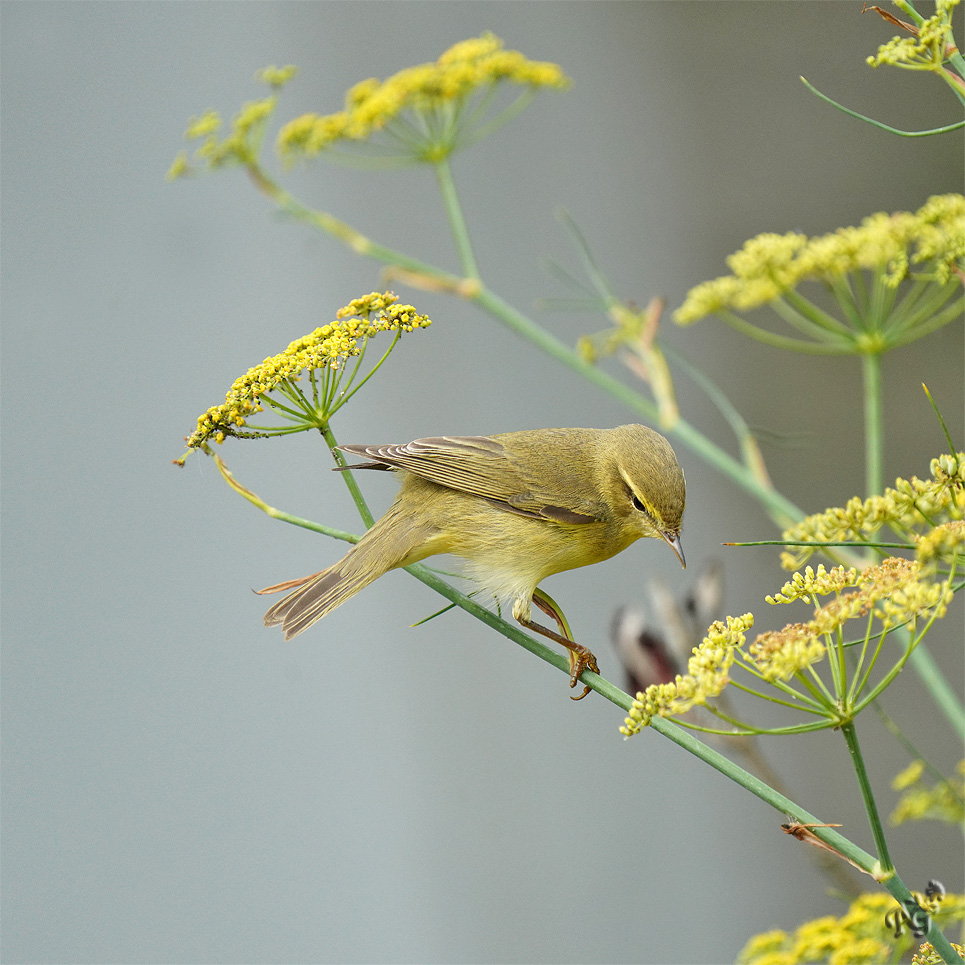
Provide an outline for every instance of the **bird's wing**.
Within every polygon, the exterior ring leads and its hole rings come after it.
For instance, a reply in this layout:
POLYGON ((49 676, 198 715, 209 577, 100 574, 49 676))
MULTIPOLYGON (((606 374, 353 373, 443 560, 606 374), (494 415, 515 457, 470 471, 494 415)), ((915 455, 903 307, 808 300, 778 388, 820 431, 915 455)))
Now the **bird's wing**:
POLYGON ((602 506, 571 492, 550 492, 545 483, 539 484, 498 439, 482 436, 464 437, 437 437, 418 439, 404 445, 344 445, 337 448, 355 455, 368 458, 372 462, 348 468, 394 468, 407 471, 442 486, 481 497, 502 509, 522 515, 574 524, 595 522, 601 518, 602 506))

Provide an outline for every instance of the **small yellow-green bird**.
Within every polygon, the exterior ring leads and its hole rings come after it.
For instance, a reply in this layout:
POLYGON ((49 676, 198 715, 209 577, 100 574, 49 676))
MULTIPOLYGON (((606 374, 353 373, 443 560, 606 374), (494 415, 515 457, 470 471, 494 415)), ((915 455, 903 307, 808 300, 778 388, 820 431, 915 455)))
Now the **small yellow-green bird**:
POLYGON ((551 428, 482 436, 423 438, 404 445, 345 445, 338 449, 371 460, 353 468, 399 471, 402 483, 395 501, 339 562, 316 574, 258 591, 262 593, 293 590, 265 613, 264 624, 283 627, 286 640, 296 636, 386 572, 437 554, 449 553, 467 560, 467 573, 502 603, 511 604, 513 617, 524 626, 562 643, 570 652, 571 688, 586 667, 598 672, 595 656, 586 648, 531 620, 533 602, 565 628, 549 600, 535 590, 541 581, 554 573, 607 560, 643 536, 664 539, 685 566, 679 535, 685 504, 685 478, 670 444, 662 435, 642 425, 626 425, 611 429, 551 428))

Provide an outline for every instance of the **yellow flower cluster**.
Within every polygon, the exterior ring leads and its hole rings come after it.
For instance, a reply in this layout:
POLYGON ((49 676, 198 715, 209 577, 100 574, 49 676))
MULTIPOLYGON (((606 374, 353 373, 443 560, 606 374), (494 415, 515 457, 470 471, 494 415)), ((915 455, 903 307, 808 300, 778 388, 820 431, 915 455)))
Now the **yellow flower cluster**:
MULTIPOLYGON (((709 700, 720 695, 736 666, 759 680, 781 687, 786 696, 794 692, 781 682, 790 680, 823 659, 829 650, 839 655, 847 636, 842 632, 849 621, 865 618, 853 635, 864 642, 855 675, 859 680, 870 641, 895 627, 943 617, 953 597, 951 575, 936 582, 918 560, 891 558, 862 570, 840 566, 828 570, 822 565, 794 574, 778 593, 765 598, 772 605, 788 604, 798 601, 815 604, 812 617, 805 622, 789 623, 780 630, 763 632, 745 649, 744 632, 754 624, 752 614, 714 624, 689 661, 687 674, 665 684, 656 684, 637 694, 621 732, 628 737, 648 725, 654 716, 683 715, 697 705, 706 705, 716 713, 709 700)), ((847 709, 859 703, 854 693, 846 701, 826 704, 827 726, 839 726, 847 709)), ((881 643, 863 677, 866 684, 881 643)), ((843 694, 845 683, 836 679, 834 687, 843 694)), ((725 717, 734 726, 750 727, 725 717)))
POLYGON ((889 960, 892 950, 883 916, 897 903, 886 892, 860 895, 842 917, 824 916, 805 923, 791 933, 780 930, 773 930, 755 936, 749 940, 738 956, 738 965, 796 965, 800 963, 876 963, 889 960))
POLYGON ((797 572, 782 588, 777 595, 769 595, 765 598, 769 604, 789 603, 800 599, 807 603, 811 601, 811 596, 824 596, 853 586, 858 582, 859 574, 855 568, 846 569, 842 566, 834 567, 829 573, 821 563, 816 572, 809 565, 803 573, 797 572))
POLYGON ((764 305, 795 289, 804 280, 828 281, 865 268, 885 273, 888 282, 895 285, 909 274, 912 266, 919 266, 934 280, 944 285, 955 271, 965 268, 965 195, 951 194, 932 196, 917 212, 877 213, 863 220, 860 226, 841 228, 832 233, 811 238, 801 234, 763 234, 749 240, 744 247, 726 260, 733 273, 691 288, 682 306, 673 315, 678 323, 689 324, 711 314, 728 310, 745 311, 764 305))
POLYGON ((336 320, 292 342, 282 353, 266 359, 235 380, 228 392, 224 403, 209 409, 199 417, 196 430, 187 440, 188 449, 203 447, 212 437, 219 444, 228 436, 257 437, 264 434, 256 431, 244 431, 248 418, 263 410, 261 397, 287 384, 294 384, 305 371, 340 368, 348 357, 359 356, 367 339, 383 331, 408 332, 431 325, 430 318, 417 313, 411 305, 399 305, 394 293, 373 293, 353 301, 337 312, 336 320))
POLYGON ((297 73, 298 69, 295 65, 289 65, 280 68, 270 65, 256 72, 256 79, 266 84, 274 89, 279 89, 286 85, 297 73))
POLYGON ((791 547, 782 554, 782 565, 788 569, 798 568, 823 543, 853 540, 860 543, 872 539, 885 524, 917 546, 918 558, 922 563, 948 562, 962 552, 962 519, 965 514, 965 452, 945 454, 931 461, 931 478, 924 480, 914 477, 908 480, 899 479, 881 495, 862 500, 855 497, 843 507, 834 507, 809 517, 785 531, 782 538, 790 542, 807 542, 815 546, 791 547))
POLYGON ((868 580, 861 594, 869 603, 873 601, 879 603, 874 612, 885 628, 898 626, 910 621, 914 624, 920 617, 943 618, 953 597, 953 592, 948 582, 932 582, 920 579, 920 564, 916 561, 901 560, 893 558, 885 561, 881 566, 870 568, 875 575, 869 578, 863 574, 863 580, 868 580))
MULTIPOLYGON (((821 962, 830 965, 876 965, 881 962, 896 960, 896 943, 907 948, 908 936, 896 939, 892 928, 885 919, 900 908, 888 893, 867 893, 856 898, 841 917, 829 915, 805 923, 792 932, 776 929, 756 935, 747 942, 737 958, 738 965, 816 965, 821 962)), ((949 894, 933 906, 933 918, 942 925, 961 920, 965 911, 965 896, 949 894)))
POLYGON ((749 658, 767 681, 788 679, 812 664, 822 660, 826 647, 821 640, 821 634, 810 624, 787 624, 781 631, 770 631, 759 635, 748 650, 749 658))
POLYGON ((834 634, 849 621, 873 611, 883 629, 914 620, 923 615, 943 616, 953 594, 948 582, 934 583, 920 579, 921 569, 919 562, 894 558, 861 571, 839 567, 826 571, 822 564, 815 573, 809 566, 804 574, 796 573, 777 595, 766 597, 770 604, 782 604, 800 600, 807 602, 818 596, 835 594, 834 598, 822 606, 816 608, 812 619, 805 623, 788 624, 782 630, 762 633, 748 649, 749 658, 767 681, 786 680, 823 657, 826 648, 821 638, 834 634), (858 587, 850 592, 841 593, 846 587, 858 587))
MULTIPOLYGON (((224 122, 219 112, 211 110, 190 119, 184 135, 186 140, 203 142, 195 149, 194 163, 213 169, 232 162, 251 163, 255 160, 265 125, 277 106, 277 93, 267 97, 245 103, 232 120, 230 131, 223 139, 218 136, 224 122)), ((268 66, 256 72, 255 78, 277 92, 295 76, 297 68, 291 65, 283 67, 268 66)), ((192 173, 196 170, 186 151, 180 151, 166 174, 168 181, 192 173)))
POLYGON ((958 777, 939 781, 930 787, 923 781, 924 771, 923 761, 913 762, 892 781, 893 790, 904 791, 890 817, 891 822, 896 825, 909 821, 934 820, 959 825, 965 820, 965 759, 958 764, 958 777))
POLYGON ((576 345, 577 351, 585 361, 594 364, 602 358, 611 356, 619 349, 629 344, 639 343, 652 337, 653 324, 648 311, 640 311, 621 304, 616 304, 610 308, 608 313, 614 322, 613 327, 594 336, 589 335, 581 336, 576 345))
POLYGON ((939 563, 951 563, 957 556, 965 556, 965 520, 954 520, 937 526, 932 530, 921 537, 916 545, 916 557, 921 564, 932 568, 939 563))
MULTIPOLYGON (((266 122, 277 106, 277 97, 273 95, 263 99, 247 102, 232 120, 230 133, 222 139, 218 136, 223 122, 219 112, 212 110, 190 120, 184 136, 186 140, 203 140, 194 152, 194 163, 212 168, 220 167, 232 162, 248 163, 254 160, 256 149, 252 135, 255 130, 266 122)), ((195 171, 186 151, 180 151, 166 174, 168 181, 195 171)))
POLYGON ((693 707, 719 695, 728 682, 728 671, 734 661, 736 649, 743 645, 746 631, 753 625, 753 615, 749 613, 738 618, 728 617, 726 623, 718 621, 713 624, 701 644, 695 648, 689 661, 686 676, 677 675, 672 683, 650 685, 645 692, 637 694, 621 732, 628 738, 648 725, 653 716, 671 716, 685 713, 693 707))
POLYGON ((747 650, 746 659, 766 681, 787 680, 823 658, 827 644, 833 643, 836 634, 847 622, 872 612, 880 622, 882 630, 925 616, 943 617, 953 595, 948 582, 935 583, 921 579, 921 565, 915 561, 892 558, 860 572, 853 568, 836 567, 829 571, 821 564, 815 572, 810 566, 802 573, 795 573, 778 594, 766 597, 770 604, 786 604, 798 600, 810 602, 818 597, 834 595, 832 599, 815 609, 812 619, 804 623, 787 624, 782 630, 761 633, 747 650))
POLYGON ((917 28, 917 36, 907 36, 895 37, 879 47, 877 54, 867 58, 867 63, 874 68, 886 64, 913 69, 922 69, 940 71, 946 56, 950 53, 949 46, 954 50, 952 31, 952 13, 959 0, 936 0, 936 12, 917 28))
POLYGON ((383 81, 373 78, 358 83, 347 92, 344 110, 325 116, 310 113, 294 119, 283 127, 278 138, 279 153, 287 160, 314 156, 340 140, 365 141, 407 110, 423 114, 452 110, 478 91, 503 81, 507 81, 532 88, 565 88, 569 82, 557 64, 531 61, 519 52, 506 50, 499 38, 488 32, 481 36, 456 43, 435 62, 406 68, 383 81))
MULTIPOLYGON (((911 965, 943 965, 944 960, 929 942, 925 942, 919 948, 912 958, 911 965)), ((965 959, 965 947, 954 942, 950 942, 951 947, 961 956, 965 959)))

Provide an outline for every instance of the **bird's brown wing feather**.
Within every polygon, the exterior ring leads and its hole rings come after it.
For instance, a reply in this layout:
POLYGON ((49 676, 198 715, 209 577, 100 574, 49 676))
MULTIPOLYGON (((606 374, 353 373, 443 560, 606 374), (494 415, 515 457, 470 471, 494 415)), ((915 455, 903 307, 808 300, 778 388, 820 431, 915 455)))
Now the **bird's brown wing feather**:
POLYGON ((352 454, 368 458, 371 462, 354 468, 393 468, 405 470, 442 486, 481 497, 502 509, 522 515, 573 524, 590 523, 600 519, 602 507, 575 494, 550 492, 544 482, 541 486, 497 438, 471 436, 467 437, 435 437, 418 439, 404 445, 344 445, 337 448, 352 454))

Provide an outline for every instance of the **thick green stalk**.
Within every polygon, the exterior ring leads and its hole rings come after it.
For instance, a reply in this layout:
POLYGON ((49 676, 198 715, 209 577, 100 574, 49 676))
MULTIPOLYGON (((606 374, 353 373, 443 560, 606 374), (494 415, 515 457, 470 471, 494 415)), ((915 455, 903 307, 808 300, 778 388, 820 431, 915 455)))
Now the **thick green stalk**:
MULTIPOLYGON (((651 728, 709 765, 793 821, 802 825, 820 825, 824 822, 675 723, 655 716, 650 723, 651 728)), ((961 961, 945 936, 917 904, 905 884, 891 866, 887 873, 874 857, 831 828, 813 827, 808 830, 849 861, 882 883, 904 909, 910 919, 928 923, 927 939, 949 965, 961 965, 961 961)), ((408 572, 471 614, 566 674, 570 671, 567 658, 470 599, 421 564, 407 567, 408 572)), ((628 694, 598 674, 586 670, 579 680, 626 712, 630 710, 633 700, 628 694)), ((878 853, 888 856, 886 847, 878 853)), ((861 769, 867 783, 862 760, 861 769)))
MULTIPOLYGON (((650 722, 650 727, 780 812, 799 824, 822 824, 820 819, 675 723, 662 717, 654 717, 650 722)), ((566 657, 474 601, 420 563, 405 568, 409 573, 464 610, 564 673, 569 674, 569 662, 566 657)), ((832 828, 813 828, 812 833, 836 850, 846 859, 879 880, 887 876, 881 874, 881 864, 872 856, 832 828)), ((633 698, 604 677, 587 670, 579 680, 628 714, 633 704, 633 698)), ((886 881, 885 886, 891 891, 890 883, 886 881)), ((890 867, 890 874, 894 877, 894 868, 890 867)))
MULTIPOLYGON (((542 350, 651 421, 658 422, 658 412, 653 403, 618 380, 585 361, 580 355, 497 296, 475 279, 456 276, 372 241, 343 222, 326 213, 307 208, 281 187, 259 167, 249 167, 249 173, 254 183, 280 207, 295 217, 342 241, 358 253, 441 282, 446 288, 469 297, 491 314, 542 350)), ((805 516, 801 510, 775 490, 762 483, 748 468, 725 452, 685 421, 681 420, 670 431, 725 475, 760 500, 779 521, 795 521, 805 516)), ((446 166, 439 182, 445 197, 447 189, 453 192, 453 206, 446 202, 454 233, 459 237, 458 225, 463 219, 450 175, 446 166)), ((468 246, 464 223, 461 228, 468 246)))
MULTIPOLYGON (((820 825, 824 822, 675 723, 660 717, 654 717, 649 724, 651 728, 703 761, 796 823, 803 825, 820 825)), ((917 904, 905 884, 892 868, 885 872, 880 861, 831 828, 813 826, 809 831, 827 844, 843 858, 875 878, 892 894, 912 921, 927 922, 927 939, 949 965, 961 965, 961 961, 945 936, 917 904)), ((568 673, 568 662, 566 658, 468 598, 419 563, 407 568, 411 574, 478 618, 564 673, 568 673)), ((593 690, 628 713, 632 705, 632 697, 602 677, 587 670, 580 679, 593 690)), ((881 853, 887 855, 886 847, 881 853)))
POLYGON ((869 352, 861 355, 863 376, 865 436, 866 485, 866 496, 880 495, 883 490, 883 452, 881 354, 869 352))
MULTIPOLYGON (((649 724, 651 728, 680 746, 794 821, 804 824, 821 824, 821 820, 673 722, 661 717, 654 717, 649 724)), ((469 613, 564 673, 570 673, 566 657, 474 601, 420 563, 406 568, 409 573, 469 613)), ((814 828, 813 833, 869 874, 877 874, 876 859, 831 828, 814 828)), ((586 670, 579 680, 629 714, 633 702, 632 697, 600 675, 586 670)))
MULTIPOLYGON (((330 215, 304 207, 259 168, 249 168, 254 183, 281 208, 297 218, 342 241, 358 253, 438 281, 451 291, 464 294, 539 348, 651 421, 658 422, 658 410, 649 400, 610 375, 590 364, 554 336, 536 324, 477 281, 451 274, 375 242, 330 215)), ((755 478, 752 472, 687 423, 681 420, 670 431, 725 475, 760 500, 779 521, 796 521, 806 514, 775 490, 755 478)))

